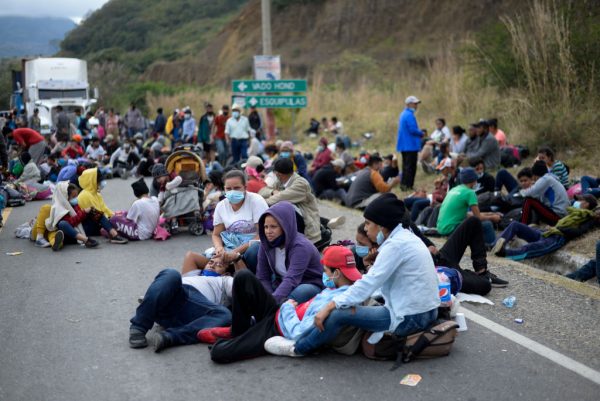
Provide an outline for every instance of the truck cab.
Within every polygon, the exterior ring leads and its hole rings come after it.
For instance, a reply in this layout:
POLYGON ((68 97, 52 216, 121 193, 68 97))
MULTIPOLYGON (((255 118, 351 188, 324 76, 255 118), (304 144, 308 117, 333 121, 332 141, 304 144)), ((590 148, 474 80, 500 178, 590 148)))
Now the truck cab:
POLYGON ((75 124, 75 110, 79 109, 84 114, 89 111, 91 106, 96 103, 96 99, 91 95, 87 75, 87 61, 71 58, 38 58, 31 60, 24 61, 23 68, 25 81, 23 87, 25 107, 28 119, 33 113, 34 109, 38 108, 42 134, 49 134, 54 131, 56 124, 56 107, 60 105, 67 113, 72 123, 75 124))

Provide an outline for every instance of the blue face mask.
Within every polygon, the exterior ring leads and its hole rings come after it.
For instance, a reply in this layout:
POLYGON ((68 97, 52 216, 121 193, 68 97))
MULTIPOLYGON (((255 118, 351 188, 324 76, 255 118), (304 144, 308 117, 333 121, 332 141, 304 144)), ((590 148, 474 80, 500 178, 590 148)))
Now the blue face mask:
POLYGON ((74 199, 70 199, 69 202, 72 206, 74 206, 78 205, 78 198, 72 198, 74 199))
POLYGON ((242 191, 233 190, 225 192, 225 196, 229 201, 232 204, 238 204, 243 201, 245 197, 245 193, 242 191))
POLYGON ((322 280, 323 284, 326 288, 333 289, 335 289, 336 288, 334 280, 330 277, 324 272, 323 272, 322 276, 322 280))
POLYGON ((290 152, 286 151, 282 151, 284 152, 280 152, 280 156, 283 158, 289 158, 290 156, 290 152))
POLYGON ((100 190, 104 189, 106 187, 107 183, 105 180, 103 180, 101 181, 99 186, 100 190))
POLYGON ((377 235, 376 240, 377 244, 380 245, 385 241, 385 238, 383 232, 380 230, 377 235))
POLYGON ((356 254, 360 257, 362 258, 368 255, 370 249, 368 246, 356 245, 355 248, 356 254))
POLYGON ((580 201, 576 201, 573 203, 573 207, 579 209, 581 208, 581 203, 580 201))

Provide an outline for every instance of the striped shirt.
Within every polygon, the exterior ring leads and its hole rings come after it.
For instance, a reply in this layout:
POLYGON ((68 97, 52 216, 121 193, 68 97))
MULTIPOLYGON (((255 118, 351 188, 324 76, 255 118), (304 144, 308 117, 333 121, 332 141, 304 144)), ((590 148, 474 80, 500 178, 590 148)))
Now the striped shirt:
POLYGON ((566 188, 568 188, 569 184, 569 172, 567 169, 566 165, 562 162, 558 160, 554 162, 550 171, 553 174, 557 177, 562 185, 566 188))

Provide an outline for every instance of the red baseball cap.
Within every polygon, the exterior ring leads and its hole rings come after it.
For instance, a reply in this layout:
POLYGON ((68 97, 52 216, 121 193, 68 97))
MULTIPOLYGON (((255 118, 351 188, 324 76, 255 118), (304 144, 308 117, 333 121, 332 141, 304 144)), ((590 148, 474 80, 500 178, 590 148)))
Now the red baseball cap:
POLYGON ((333 269, 339 269, 346 278, 352 281, 356 281, 362 278, 362 274, 357 270, 354 255, 348 248, 337 245, 326 247, 323 253, 323 257, 321 260, 322 265, 326 266, 333 269))

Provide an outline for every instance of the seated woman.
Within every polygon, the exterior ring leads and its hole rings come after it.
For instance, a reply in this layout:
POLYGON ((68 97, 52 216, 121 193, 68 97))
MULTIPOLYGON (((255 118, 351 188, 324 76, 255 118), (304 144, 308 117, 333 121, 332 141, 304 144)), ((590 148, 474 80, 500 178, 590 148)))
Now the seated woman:
POLYGON ((491 251, 494 254, 515 260, 519 260, 538 257, 551 253, 562 247, 566 242, 582 235, 594 228, 600 223, 600 211, 594 214, 593 210, 597 207, 597 201, 595 197, 589 194, 577 195, 577 200, 572 207, 567 208, 568 214, 557 222, 555 226, 545 232, 514 221, 502 232, 491 251), (515 237, 525 240, 527 244, 514 248, 510 248, 506 245, 515 237))
POLYGON ((328 343, 347 325, 361 328, 376 333, 369 339, 374 343, 380 340, 384 331, 392 331, 401 338, 423 330, 437 318, 437 310, 440 303, 438 292, 438 281, 432 258, 425 244, 414 234, 402 225, 404 218, 404 204, 393 195, 384 195, 373 201, 364 212, 365 226, 369 239, 379 244, 378 256, 375 262, 366 274, 343 293, 335 297, 317 313, 314 319, 314 325, 309 331, 296 341, 283 338, 273 338, 264 345, 267 351, 276 355, 295 356, 305 355, 328 343), (381 306, 360 306, 366 300, 379 289, 385 303, 381 306))
POLYGON ((84 171, 79 178, 79 185, 83 189, 77 198, 79 206, 84 210, 89 208, 91 213, 82 223, 84 229, 87 236, 96 236, 101 234, 101 229, 104 229, 108 234, 111 243, 122 244, 126 244, 128 240, 120 236, 113 227, 108 219, 114 214, 106 205, 100 191, 105 187, 106 183, 96 167, 84 171))
POLYGON ((243 260, 252 271, 256 271, 256 253, 259 249, 255 246, 247 255, 251 240, 258 240, 258 224, 260 216, 269 208, 266 202, 261 196, 246 191, 246 181, 244 173, 239 170, 231 170, 224 177, 225 198, 217 204, 213 218, 214 229, 212 235, 212 240, 216 255, 223 258, 224 263, 243 260))
POLYGON ((117 232, 124 237, 134 241, 151 239, 158 224, 160 216, 160 207, 157 199, 149 197, 149 190, 143 178, 131 184, 136 198, 126 215, 114 215, 110 219, 111 225, 116 228, 117 232))
POLYGON ((43 193, 43 196, 49 196, 50 194, 49 187, 40 183, 41 179, 41 172, 29 153, 25 151, 20 154, 20 160, 23 166, 23 172, 15 182, 15 184, 25 184, 31 194, 32 189, 36 193, 43 193))
POLYGON ((365 223, 363 222, 357 227, 356 236, 356 244, 354 247, 354 254, 358 270, 365 274, 368 271, 376 259, 378 246, 377 243, 370 240, 365 229, 365 223))
POLYGON ((320 263, 320 254, 314 245, 303 235, 297 231, 296 213, 294 207, 291 203, 283 201, 271 206, 261 217, 259 223, 260 248, 258 254, 258 262, 256 272, 257 277, 269 293, 280 303, 287 299, 293 299, 298 302, 305 302, 321 291, 322 287, 322 267, 320 263))
POLYGON ((351 251, 343 246, 332 246, 325 249, 323 256, 323 264, 322 281, 328 286, 313 298, 301 304, 291 299, 280 305, 270 293, 264 288, 256 277, 247 270, 238 272, 233 281, 232 326, 201 330, 198 334, 199 341, 213 343, 220 339, 211 349, 211 359, 218 363, 228 363, 264 355, 266 341, 275 336, 283 336, 287 339, 294 340, 300 338, 312 328, 315 316, 321 307, 345 291, 357 280, 361 278, 361 274, 356 268, 351 251), (252 317, 257 323, 252 324, 252 317))
POLYGON ((80 241, 88 248, 92 248, 97 246, 98 242, 93 239, 86 236, 84 231, 80 224, 83 219, 85 219, 87 213, 77 205, 78 187, 66 181, 57 183, 52 200, 52 204, 43 205, 40 209, 34 226, 32 229, 32 239, 35 239, 35 245, 39 247, 51 247, 55 251, 60 250, 64 243, 76 243, 80 241))

